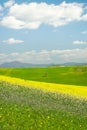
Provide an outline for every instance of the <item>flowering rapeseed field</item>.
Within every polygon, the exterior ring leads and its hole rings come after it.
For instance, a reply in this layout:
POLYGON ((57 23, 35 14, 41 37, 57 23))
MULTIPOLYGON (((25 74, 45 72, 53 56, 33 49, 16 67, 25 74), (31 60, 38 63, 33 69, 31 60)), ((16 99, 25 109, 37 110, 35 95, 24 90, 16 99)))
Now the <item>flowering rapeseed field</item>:
POLYGON ((40 82, 27 80, 16 78, 9 77, 7 76, 2 76, 1 74, 0 79, 2 81, 4 81, 12 84, 19 85, 27 87, 29 87, 33 88, 31 87, 35 88, 40 89, 47 92, 47 91, 52 92, 56 92, 70 95, 71 96, 79 97, 87 99, 87 87, 86 86, 82 86, 70 85, 59 84, 51 83, 40 82))
POLYGON ((87 87, 81 86, 66 85, 49 83, 32 81, 15 78, 10 77, 6 76, 0 76, 0 130, 49 130, 87 130, 87 97, 86 95, 87 91, 87 87), (78 97, 83 97, 81 98, 76 98, 78 97))

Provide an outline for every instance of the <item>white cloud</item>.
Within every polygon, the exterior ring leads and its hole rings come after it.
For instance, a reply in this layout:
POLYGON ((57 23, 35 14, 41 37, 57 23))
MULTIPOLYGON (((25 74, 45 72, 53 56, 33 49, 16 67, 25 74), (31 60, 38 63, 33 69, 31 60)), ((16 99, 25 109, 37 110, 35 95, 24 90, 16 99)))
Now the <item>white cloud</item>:
POLYGON ((87 44, 87 41, 83 41, 77 40, 72 42, 74 43, 72 44, 82 45, 83 44, 87 44))
POLYGON ((24 25, 25 23, 22 21, 15 19, 15 17, 11 16, 7 17, 9 16, 5 17, 4 17, 2 22, 1 20, 1 24, 4 26, 9 27, 15 29, 21 29, 24 25))
POLYGON ((32 50, 27 52, 19 53, 16 52, 7 54, 2 54, 1 52, 0 57, 0 63, 13 61, 17 61, 29 63, 42 64, 50 63, 54 63, 58 64, 66 62, 87 62, 87 48, 82 49, 78 49, 78 48, 76 49, 60 50, 52 50, 50 51, 46 50, 42 50, 38 52, 39 51, 32 50))
POLYGON ((0 4, 0 11, 3 11, 3 8, 0 4))
POLYGON ((15 39, 13 38, 9 38, 8 40, 4 40, 3 42, 9 44, 14 44, 23 43, 25 41, 15 39))
MULTIPOLYGON (((21 29, 25 28, 32 29, 37 29, 40 25, 45 24, 52 25, 50 26, 57 27, 62 26, 70 23, 71 22, 75 21, 84 20, 86 19, 86 15, 85 13, 83 17, 82 15, 85 9, 84 10, 84 5, 79 3, 68 3, 64 2, 58 5, 50 4, 50 5, 46 3, 37 3, 34 2, 30 3, 24 3, 18 4, 16 3, 12 4, 8 11, 7 15, 4 16, 1 21, 0 24, 7 27, 15 29, 21 29)), ((10 1, 8 3, 12 1, 10 0, 10 1)))
POLYGON ((86 21, 87 21, 87 14, 83 15, 83 17, 82 15, 81 20, 86 21))
POLYGON ((83 31, 80 33, 84 34, 87 34, 87 31, 83 31))
POLYGON ((4 3, 4 7, 7 8, 12 6, 15 2, 14 0, 8 0, 8 1, 4 3))
POLYGON ((3 16, 3 8, 0 4, 0 17, 3 16))

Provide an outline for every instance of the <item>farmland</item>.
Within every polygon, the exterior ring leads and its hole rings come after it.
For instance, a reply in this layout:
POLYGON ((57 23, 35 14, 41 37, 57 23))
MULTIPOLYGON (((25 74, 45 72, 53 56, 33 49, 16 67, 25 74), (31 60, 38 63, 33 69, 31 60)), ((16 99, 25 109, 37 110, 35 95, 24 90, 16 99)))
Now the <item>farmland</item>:
POLYGON ((6 68, 8 69, 4 68, 0 68, 0 75, 4 75, 13 77, 20 78, 28 80, 38 81, 43 82, 55 83, 62 84, 67 84, 76 85, 87 86, 87 66, 82 66, 78 67, 74 66, 75 67, 56 67, 40 68, 6 68))
POLYGON ((87 130, 87 77, 87 67, 51 67, 47 68, 39 68, 15 69, 10 68, 6 69, 2 68, 0 70, 0 129, 3 130, 17 130, 15 129, 22 130, 74 130, 87 130), (62 93, 66 90, 67 93, 62 93))
POLYGON ((12 85, 4 82, 0 82, 0 120, 1 126, 0 124, 1 130, 15 130, 17 129, 22 130, 26 129, 25 130, 29 129, 30 130, 35 130, 36 128, 39 130, 67 130, 65 129, 70 130, 86 130, 87 128, 86 122, 87 120, 87 101, 84 99, 73 98, 65 95, 53 93, 45 92, 36 89, 26 88, 22 86, 12 85))

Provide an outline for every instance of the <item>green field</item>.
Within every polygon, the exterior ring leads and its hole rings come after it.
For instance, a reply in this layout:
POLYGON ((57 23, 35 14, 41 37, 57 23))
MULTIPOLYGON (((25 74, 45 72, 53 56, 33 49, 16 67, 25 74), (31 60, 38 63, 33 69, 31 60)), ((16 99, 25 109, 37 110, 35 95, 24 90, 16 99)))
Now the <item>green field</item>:
MULTIPOLYGON (((13 85, 9 83, 2 81, 0 81, 0 130, 87 130, 87 99, 79 98, 75 98, 75 97, 57 93, 45 92, 41 90, 37 89, 29 88, 23 86, 17 85, 13 85)), ((0 75, 2 75, 20 78, 27 80, 41 81, 62 84, 69 84, 87 86, 87 67, 85 66, 83 67, 59 67, 39 68, 6 68, 8 69, 2 68, 0 70, 0 75)))
POLYGON ((74 98, 64 95, 53 93, 44 93, 44 92, 40 90, 27 88, 19 86, 9 84, 4 82, 0 82, 0 130, 44 130, 87 130, 87 100, 74 98))
POLYGON ((17 68, 19 69, 15 68, 7 68, 9 69, 1 68, 0 71, 0 75, 4 75, 14 77, 26 79, 31 80, 37 81, 41 81, 53 83, 64 84, 71 84, 76 85, 87 86, 87 66, 76 67, 76 66, 74 67, 56 67, 40 68, 17 68))

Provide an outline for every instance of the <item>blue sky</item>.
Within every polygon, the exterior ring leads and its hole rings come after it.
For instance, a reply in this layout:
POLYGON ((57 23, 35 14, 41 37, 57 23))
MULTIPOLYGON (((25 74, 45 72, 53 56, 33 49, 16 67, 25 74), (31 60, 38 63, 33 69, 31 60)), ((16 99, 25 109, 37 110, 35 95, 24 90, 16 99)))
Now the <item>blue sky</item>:
POLYGON ((87 4, 86 0, 80 1, 82 0, 65 0, 67 1, 59 0, 26 0, 1 0, 0 3, 0 56, 0 64, 4 62, 17 61, 32 63, 54 63, 75 62, 87 62, 87 4))

